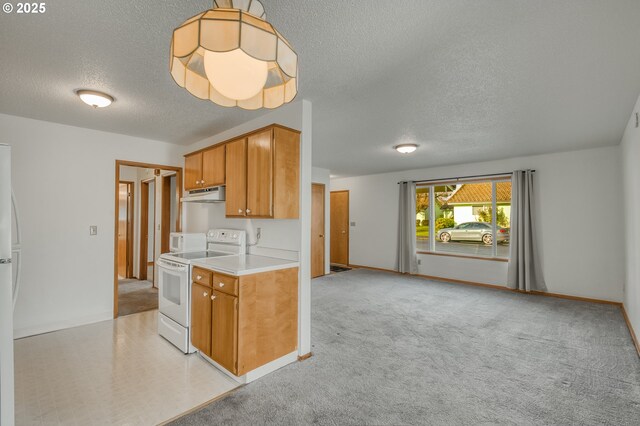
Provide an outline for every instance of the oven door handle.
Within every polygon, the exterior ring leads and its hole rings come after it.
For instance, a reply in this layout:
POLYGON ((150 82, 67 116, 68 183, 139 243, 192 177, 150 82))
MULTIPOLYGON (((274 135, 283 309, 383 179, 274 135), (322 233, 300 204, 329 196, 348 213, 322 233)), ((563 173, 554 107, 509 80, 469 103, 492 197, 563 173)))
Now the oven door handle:
POLYGON ((171 266, 165 262, 159 261, 159 266, 162 268, 169 270, 181 272, 185 271, 189 267, 185 266, 181 266, 177 267, 171 266))

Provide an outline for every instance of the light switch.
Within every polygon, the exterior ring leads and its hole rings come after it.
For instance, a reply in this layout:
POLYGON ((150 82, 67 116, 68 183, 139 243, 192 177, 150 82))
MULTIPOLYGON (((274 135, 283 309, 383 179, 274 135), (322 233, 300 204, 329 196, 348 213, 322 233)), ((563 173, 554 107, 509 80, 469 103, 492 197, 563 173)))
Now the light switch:
POLYGON ((356 225, 356 222, 350 222, 350 226, 353 227, 357 226, 356 225))
POLYGON ((93 236, 97 235, 97 226, 93 225, 91 226, 90 227, 90 235, 93 236))

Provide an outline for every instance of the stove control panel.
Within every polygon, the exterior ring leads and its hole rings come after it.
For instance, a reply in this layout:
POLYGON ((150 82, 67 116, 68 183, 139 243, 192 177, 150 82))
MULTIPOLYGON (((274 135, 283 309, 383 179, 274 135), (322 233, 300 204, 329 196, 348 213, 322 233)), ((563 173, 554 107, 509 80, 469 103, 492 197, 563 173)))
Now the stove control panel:
POLYGON ((213 243, 222 243, 240 245, 244 245, 246 241, 246 230, 230 229, 210 229, 207 234, 207 238, 208 242, 213 243))

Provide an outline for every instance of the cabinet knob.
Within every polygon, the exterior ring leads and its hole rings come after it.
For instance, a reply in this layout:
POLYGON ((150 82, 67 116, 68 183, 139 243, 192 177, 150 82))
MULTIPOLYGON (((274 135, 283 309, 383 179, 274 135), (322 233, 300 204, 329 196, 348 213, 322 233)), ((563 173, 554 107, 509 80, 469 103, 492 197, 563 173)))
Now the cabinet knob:
POLYGON ((224 287, 225 284, 221 282, 219 283, 219 287, 224 287))
POLYGON ((246 213, 248 214, 252 211, 250 209, 246 209, 246 213))
POLYGON ((201 180, 201 184, 203 184, 204 186, 205 182, 204 180, 203 180, 201 180))
POLYGON ((208 293, 207 292, 203 292, 203 297, 207 297, 208 295, 208 293))
POLYGON ((243 213, 243 210, 242 209, 238 209, 238 213, 241 214, 243 213))
POLYGON ((197 279, 200 280, 202 279, 202 276, 201 275, 197 275, 197 279))
POLYGON ((211 297, 211 300, 215 300, 216 298, 215 294, 214 296, 213 294, 211 297))

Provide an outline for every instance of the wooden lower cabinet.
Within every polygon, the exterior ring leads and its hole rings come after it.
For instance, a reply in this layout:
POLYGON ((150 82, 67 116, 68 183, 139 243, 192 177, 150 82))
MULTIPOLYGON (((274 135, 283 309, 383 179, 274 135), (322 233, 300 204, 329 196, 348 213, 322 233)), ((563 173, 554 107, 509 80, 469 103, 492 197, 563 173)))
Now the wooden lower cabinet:
POLYGON ((192 284, 192 308, 191 341, 193 345, 217 363, 237 376, 241 376, 257 368, 292 352, 297 349, 298 295, 298 267, 237 277, 226 276, 238 280, 237 297, 229 293, 225 286, 225 292, 216 290, 217 279, 213 279, 213 288, 196 283, 192 284))
POLYGON ((209 357, 211 355, 212 319, 212 304, 211 298, 212 292, 211 288, 194 282, 192 285, 192 290, 191 295, 192 299, 191 308, 191 339, 192 345, 196 347, 209 357))
POLYGON ((237 326, 238 322, 238 297, 228 295, 219 291, 213 290, 211 338, 211 358, 227 370, 237 374, 237 344, 238 330, 237 326))

